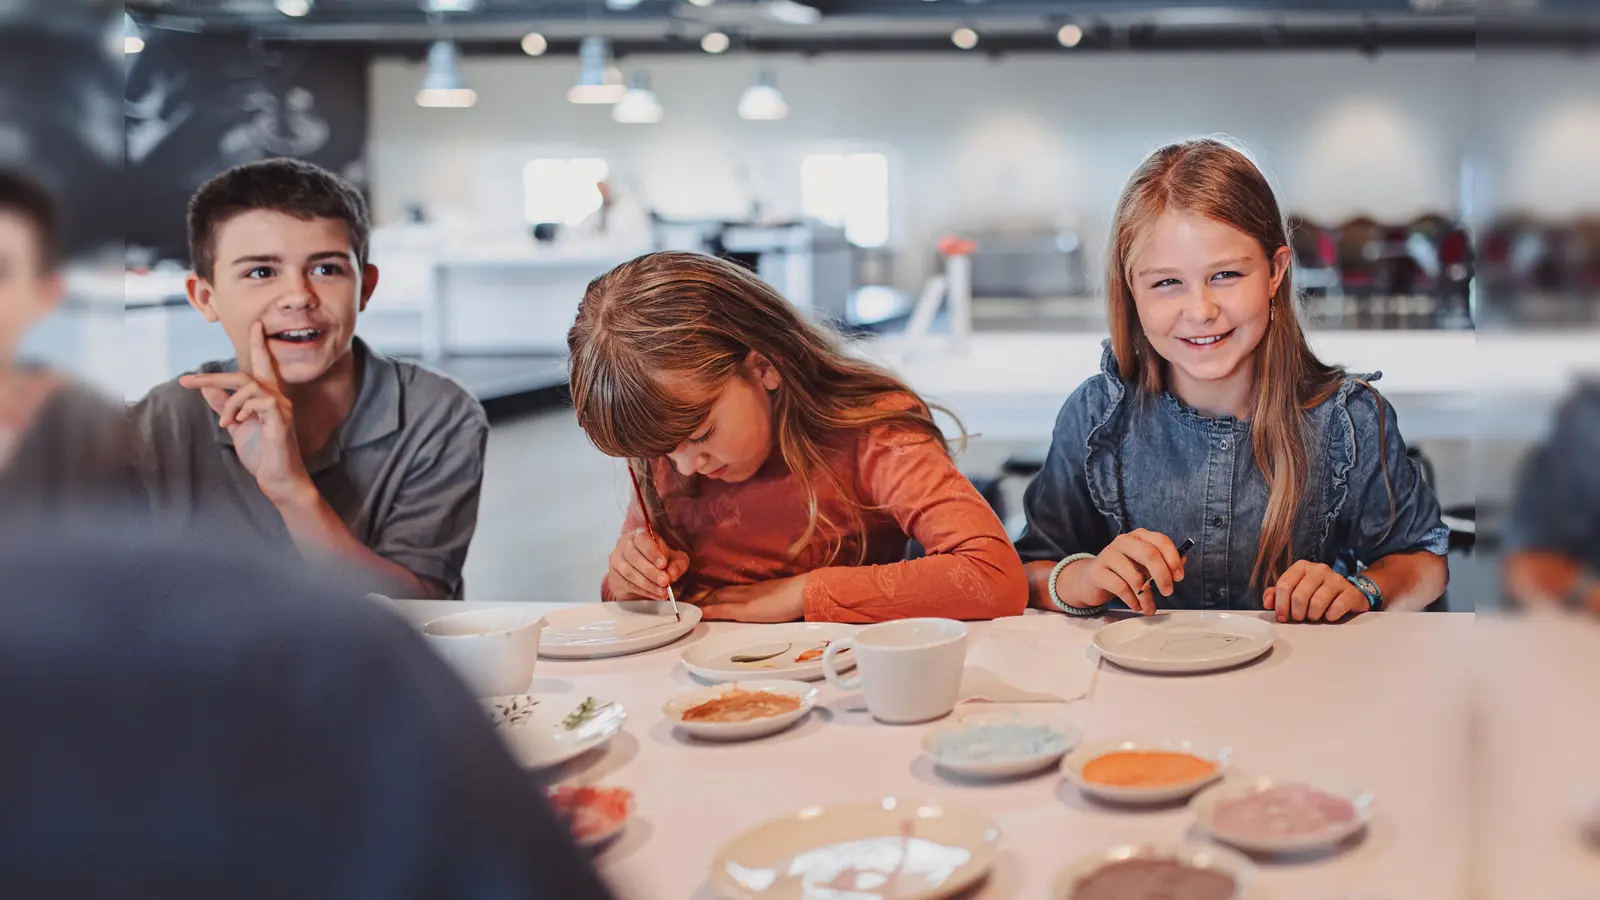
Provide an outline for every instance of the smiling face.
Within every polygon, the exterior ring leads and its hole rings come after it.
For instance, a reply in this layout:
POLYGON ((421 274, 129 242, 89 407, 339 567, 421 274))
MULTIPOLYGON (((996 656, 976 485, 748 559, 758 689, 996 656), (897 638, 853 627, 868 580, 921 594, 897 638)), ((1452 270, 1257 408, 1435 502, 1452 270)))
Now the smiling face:
POLYGON ((696 475, 731 483, 742 482, 755 475, 771 455, 773 444, 773 404, 771 393, 779 386, 781 379, 771 364, 757 354, 751 354, 717 392, 708 414, 692 434, 668 455, 675 468, 685 476, 696 475))
POLYGON ((251 327, 261 321, 282 383, 303 386, 322 379, 349 355, 358 312, 364 309, 377 283, 377 268, 361 267, 345 221, 327 218, 304 219, 267 209, 252 209, 228 218, 216 228, 214 264, 210 280, 193 273, 188 280, 189 301, 211 322, 221 322, 243 368, 249 357, 251 327))
POLYGON ((1215 383, 1249 376, 1252 357, 1271 321, 1271 300, 1288 269, 1290 250, 1281 247, 1270 257, 1256 239, 1228 225, 1187 211, 1170 209, 1160 213, 1129 263, 1128 278, 1141 328, 1155 351, 1169 363, 1171 376, 1178 385, 1215 383))

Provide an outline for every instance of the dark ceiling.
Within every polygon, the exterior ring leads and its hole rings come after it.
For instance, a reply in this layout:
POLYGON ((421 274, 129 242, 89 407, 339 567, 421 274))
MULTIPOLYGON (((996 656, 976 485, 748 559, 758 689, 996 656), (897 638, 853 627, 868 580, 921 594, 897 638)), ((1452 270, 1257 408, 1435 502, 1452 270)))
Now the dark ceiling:
POLYGON ((475 0, 475 10, 440 14, 423 9, 431 0, 315 0, 309 16, 290 17, 277 10, 274 0, 129 0, 127 7, 145 24, 191 31, 246 33, 266 41, 325 42, 358 45, 365 53, 414 56, 441 34, 455 39, 466 53, 518 53, 521 36, 535 29, 548 38, 550 54, 574 53, 579 39, 592 33, 612 37, 618 53, 699 52, 699 37, 714 29, 730 34, 733 51, 815 53, 893 51, 957 52, 950 40, 951 29, 965 25, 980 32, 983 53, 1065 52, 1055 37, 1057 29, 1070 22, 1082 27, 1084 37, 1072 52, 1278 50, 1347 50, 1374 53, 1390 50, 1469 49, 1495 42, 1587 47, 1596 39, 1594 20, 1587 17, 1600 0, 1182 0, 1157 4, 1138 0, 798 0, 821 14, 812 24, 786 23, 773 15, 773 4, 793 9, 797 0, 717 0, 703 7, 679 0, 475 0))

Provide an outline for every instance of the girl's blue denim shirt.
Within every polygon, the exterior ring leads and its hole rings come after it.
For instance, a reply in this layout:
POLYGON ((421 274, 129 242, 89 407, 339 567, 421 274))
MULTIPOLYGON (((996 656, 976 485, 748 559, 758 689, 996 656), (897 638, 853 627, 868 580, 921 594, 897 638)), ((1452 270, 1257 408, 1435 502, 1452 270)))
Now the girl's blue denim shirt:
MULTIPOLYGON (((1167 535, 1176 545, 1193 538, 1184 573, 1172 596, 1156 598, 1162 609, 1262 609, 1261 586, 1250 583, 1270 489, 1254 459, 1249 421, 1204 416, 1167 393, 1151 396, 1120 380, 1115 359, 1107 341, 1100 374, 1086 381, 1066 401, 1057 418, 1047 462, 1024 496, 1028 527, 1016 545, 1024 561, 1059 560, 1074 553, 1099 553, 1119 535, 1139 528, 1167 535)), ((1349 376, 1331 398, 1305 413, 1310 476, 1293 540, 1294 558, 1324 563, 1347 575, 1390 554, 1419 551, 1445 555, 1449 537, 1435 496, 1406 452, 1394 408, 1361 382, 1376 381, 1374 376, 1349 376), (1383 441, 1379 440, 1379 415, 1384 418, 1383 441)))

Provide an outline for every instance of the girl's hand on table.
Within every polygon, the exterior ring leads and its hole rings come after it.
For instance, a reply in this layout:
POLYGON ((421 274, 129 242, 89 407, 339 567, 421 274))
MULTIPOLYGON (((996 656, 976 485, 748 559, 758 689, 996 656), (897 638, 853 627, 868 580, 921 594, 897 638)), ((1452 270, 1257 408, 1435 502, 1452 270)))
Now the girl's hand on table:
POLYGON ((722 588, 699 600, 704 619, 754 623, 777 623, 797 621, 804 619, 804 591, 805 575, 747 585, 735 585, 722 588))
POLYGON ((1324 564, 1302 560, 1293 564, 1273 587, 1267 588, 1263 596, 1264 609, 1276 611, 1278 622, 1337 622, 1369 610, 1368 598, 1341 574, 1324 564))

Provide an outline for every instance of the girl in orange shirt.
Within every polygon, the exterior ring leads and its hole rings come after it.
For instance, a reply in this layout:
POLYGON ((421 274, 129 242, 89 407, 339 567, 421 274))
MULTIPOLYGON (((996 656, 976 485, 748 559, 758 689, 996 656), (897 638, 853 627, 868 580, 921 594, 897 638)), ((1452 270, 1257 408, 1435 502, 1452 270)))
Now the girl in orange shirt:
POLYGON ((1027 583, 1017 554, 993 510, 955 466, 928 404, 890 374, 844 353, 833 336, 805 319, 776 291, 740 266, 704 255, 669 252, 649 254, 622 265, 590 283, 569 336, 571 389, 580 424, 601 452, 626 459, 639 482, 657 538, 651 538, 637 501, 631 502, 602 590, 607 600, 666 599, 668 583, 709 618, 751 622, 812 621, 869 622, 920 616, 980 619, 1020 614, 1027 604, 1027 583), (906 561, 908 537, 921 543, 927 556, 906 561))

